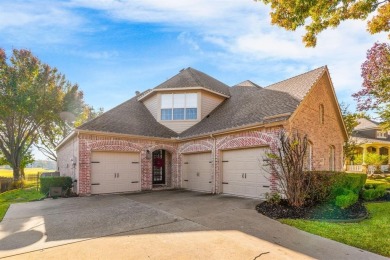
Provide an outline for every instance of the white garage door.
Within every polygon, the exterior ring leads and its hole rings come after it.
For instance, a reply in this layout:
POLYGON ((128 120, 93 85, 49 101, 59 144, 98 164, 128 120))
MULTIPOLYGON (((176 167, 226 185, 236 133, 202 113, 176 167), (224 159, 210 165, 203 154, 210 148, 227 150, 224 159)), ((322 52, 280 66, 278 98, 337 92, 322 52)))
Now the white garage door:
POLYGON ((140 191, 140 170, 139 153, 126 153, 104 152, 93 152, 91 160, 91 194, 110 193, 121 192, 140 191))
POLYGON ((211 153, 197 153, 195 154, 191 154, 183 155, 183 163, 182 167, 183 179, 183 188, 191 190, 201 191, 206 192, 212 192, 212 162, 211 153))
POLYGON ((268 179, 268 174, 263 165, 263 160, 265 156, 265 148, 249 148, 251 149, 246 149, 223 151, 222 169, 223 173, 223 180, 222 184, 223 188, 223 193, 247 197, 259 198, 264 198, 266 192, 269 192, 270 183, 268 179))

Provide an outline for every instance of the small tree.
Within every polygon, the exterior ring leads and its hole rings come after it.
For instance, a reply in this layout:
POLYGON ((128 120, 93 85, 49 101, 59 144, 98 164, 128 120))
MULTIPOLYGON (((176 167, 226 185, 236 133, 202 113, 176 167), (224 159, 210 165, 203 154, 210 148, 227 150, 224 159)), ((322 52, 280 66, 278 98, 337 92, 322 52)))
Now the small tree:
POLYGON ((268 153, 267 156, 269 160, 269 165, 273 176, 275 177, 279 184, 280 192, 284 195, 291 206, 299 207, 303 206, 310 190, 309 189, 310 184, 308 183, 307 174, 304 173, 305 156, 307 151, 308 140, 306 135, 302 136, 297 132, 288 135, 282 131, 279 137, 280 145, 277 149, 277 153, 268 153))
POLYGON ((380 155, 376 153, 367 153, 364 158, 364 162, 368 165, 371 165, 375 166, 375 172, 380 172, 380 166, 388 160, 388 156, 384 155, 380 155))

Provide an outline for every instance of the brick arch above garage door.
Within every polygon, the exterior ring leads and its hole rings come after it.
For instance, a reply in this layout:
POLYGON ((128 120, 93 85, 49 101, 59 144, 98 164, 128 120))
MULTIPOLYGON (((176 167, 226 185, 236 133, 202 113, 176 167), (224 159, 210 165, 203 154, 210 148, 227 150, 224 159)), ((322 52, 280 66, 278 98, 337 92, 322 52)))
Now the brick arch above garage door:
POLYGON ((277 141, 277 136, 280 130, 273 132, 268 132, 266 133, 258 131, 251 131, 225 137, 217 141, 217 150, 221 150, 238 148, 258 146, 269 146, 272 150, 276 148, 278 140, 277 141))
POLYGON ((115 151, 134 152, 139 152, 143 149, 142 148, 141 146, 130 141, 120 140, 101 140, 99 141, 91 142, 89 149, 89 150, 94 151, 115 151))

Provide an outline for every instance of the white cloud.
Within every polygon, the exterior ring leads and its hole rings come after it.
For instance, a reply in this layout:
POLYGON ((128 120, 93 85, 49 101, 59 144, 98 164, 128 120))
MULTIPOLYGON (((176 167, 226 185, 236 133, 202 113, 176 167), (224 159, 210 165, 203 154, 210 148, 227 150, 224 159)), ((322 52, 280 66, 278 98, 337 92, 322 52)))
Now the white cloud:
MULTIPOLYGON (((326 64, 329 66, 336 90, 343 95, 354 92, 360 87, 360 64, 364 61, 366 51, 376 40, 383 41, 387 39, 385 34, 371 36, 365 31, 366 23, 362 21, 343 21, 339 27, 327 30, 319 35, 317 47, 313 49, 304 47, 301 38, 304 33, 303 29, 293 32, 288 32, 275 26, 270 26, 269 7, 259 2, 252 1, 222 0, 211 1, 207 0, 168 0, 164 1, 144 0, 121 1, 117 0, 70 0, 66 2, 49 1, 51 2, 19 1, 0 3, 0 33, 6 33, 17 39, 21 38, 27 41, 37 35, 37 31, 42 34, 41 38, 32 40, 67 42, 72 31, 89 30, 84 27, 92 22, 81 16, 79 10, 94 10, 110 19, 120 22, 158 24, 159 29, 177 33, 177 39, 201 55, 196 58, 208 63, 226 72, 228 80, 231 72, 250 71, 254 81, 259 79, 261 84, 268 84, 326 64), (28 27, 22 35, 17 28, 28 27)), ((82 55, 98 59, 113 55, 109 51, 103 50, 98 52, 82 53, 82 55)))

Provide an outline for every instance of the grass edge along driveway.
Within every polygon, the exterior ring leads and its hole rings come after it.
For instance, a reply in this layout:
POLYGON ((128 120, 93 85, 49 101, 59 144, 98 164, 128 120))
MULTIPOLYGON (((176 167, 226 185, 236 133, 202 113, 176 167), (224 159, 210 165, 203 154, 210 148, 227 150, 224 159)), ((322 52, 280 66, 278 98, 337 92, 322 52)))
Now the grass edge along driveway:
POLYGON ((382 202, 378 203, 373 202, 365 204, 370 214, 369 218, 357 223, 333 223, 321 221, 315 221, 296 219, 282 219, 279 221, 302 230, 352 246, 388 257, 390 257, 390 202, 382 202))
POLYGON ((32 188, 17 189, 13 190, 7 191, 3 193, 0 193, 0 222, 1 222, 11 204, 16 203, 34 201, 42 199, 44 196, 43 194, 36 190, 36 186, 32 188))

